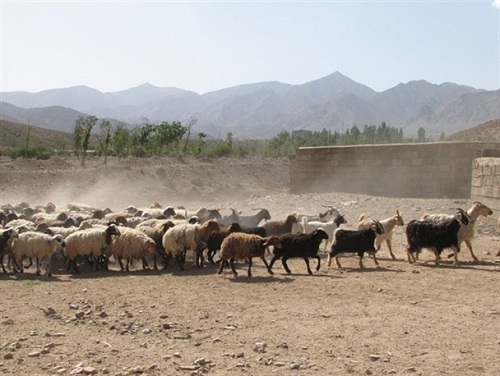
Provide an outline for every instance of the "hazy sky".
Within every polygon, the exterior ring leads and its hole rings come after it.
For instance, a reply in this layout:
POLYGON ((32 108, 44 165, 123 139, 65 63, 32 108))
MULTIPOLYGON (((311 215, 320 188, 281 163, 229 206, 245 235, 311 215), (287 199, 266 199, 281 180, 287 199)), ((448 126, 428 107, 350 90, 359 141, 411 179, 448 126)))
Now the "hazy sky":
POLYGON ((422 79, 434 83, 452 82, 489 90, 500 89, 500 0, 444 1, 420 0, 404 1, 157 1, 17 1, 0 0, 1 20, 1 74, 0 91, 23 91, 36 92, 48 89, 84 85, 106 92, 122 90, 148 82, 159 87, 175 87, 202 93, 242 84, 266 81, 300 84, 326 76, 337 71, 377 91, 383 91, 400 83, 422 79))

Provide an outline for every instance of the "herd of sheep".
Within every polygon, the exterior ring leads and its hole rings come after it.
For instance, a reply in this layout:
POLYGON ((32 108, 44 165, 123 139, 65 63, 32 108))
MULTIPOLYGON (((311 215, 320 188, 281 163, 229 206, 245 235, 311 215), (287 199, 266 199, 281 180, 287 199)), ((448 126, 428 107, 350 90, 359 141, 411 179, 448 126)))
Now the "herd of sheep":
MULTIPOLYGON (((120 212, 98 209, 82 205, 69 205, 61 210, 51 203, 43 207, 32 207, 26 203, 15 205, 3 205, 0 211, 0 264, 4 273, 10 268, 14 273, 23 272, 26 263, 36 262, 36 274, 40 274, 42 266, 47 276, 53 275, 51 265, 56 260, 63 260, 67 272, 78 273, 82 264, 90 264, 95 270, 106 269, 112 261, 116 262, 122 270, 129 271, 130 263, 141 261, 143 268, 148 268, 151 261, 156 270, 159 262, 166 270, 173 258, 180 269, 184 271, 187 251, 193 252, 195 266, 204 267, 205 255, 209 263, 219 263, 218 275, 222 273, 225 266, 229 266, 236 277, 235 261, 245 261, 248 266, 248 276, 251 276, 252 258, 259 257, 271 275, 275 261, 280 260, 286 272, 292 273, 286 261, 291 258, 301 258, 305 261, 308 273, 313 274, 309 264, 310 257, 317 260, 316 272, 320 270, 321 260, 319 251, 323 242, 328 254, 328 267, 333 258, 340 269, 339 256, 345 253, 356 253, 359 257, 359 267, 363 268, 363 256, 367 252, 378 266, 376 255, 385 241, 393 260, 392 237, 394 227, 406 225, 399 211, 389 218, 378 220, 361 215, 356 230, 341 228, 346 220, 333 206, 318 215, 291 214, 281 221, 272 220, 268 209, 260 209, 253 215, 245 216, 232 208, 230 215, 222 216, 219 210, 203 208, 192 212, 182 208, 162 207, 158 204, 142 209, 130 206, 120 212), (266 258, 267 250, 273 255, 269 263, 266 258), (7 269, 3 263, 7 255, 7 269)), ((474 234, 474 225, 478 217, 492 215, 492 210, 480 202, 476 202, 466 211, 459 208, 455 214, 428 214, 418 220, 413 220, 406 224, 407 256, 410 263, 415 262, 422 249, 429 249, 435 254, 435 264, 439 264, 442 250, 450 248, 456 265, 461 243, 465 242, 473 259, 478 260, 472 249, 471 240, 474 234)))

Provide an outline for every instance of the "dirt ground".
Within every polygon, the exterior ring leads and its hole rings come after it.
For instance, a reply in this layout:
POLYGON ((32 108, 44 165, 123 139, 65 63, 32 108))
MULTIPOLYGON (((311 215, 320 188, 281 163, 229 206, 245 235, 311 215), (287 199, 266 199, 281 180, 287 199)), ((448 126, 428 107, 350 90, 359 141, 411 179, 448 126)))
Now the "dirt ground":
MULTIPOLYGON (((460 265, 454 268, 448 260, 435 267, 430 252, 423 250, 419 264, 409 265, 404 252, 404 228, 396 228, 394 239, 395 262, 391 259, 385 244, 379 254, 380 267, 376 269, 370 257, 364 259, 365 269, 359 269, 357 257, 341 257, 343 270, 327 266, 324 252, 319 272, 308 276, 303 259, 288 261, 293 274, 287 275, 279 262, 275 264, 273 277, 268 274, 260 260, 255 259, 252 278, 246 277, 246 265, 239 264, 240 275, 235 279, 229 269, 218 276, 214 265, 199 270, 189 262, 184 273, 173 262, 168 271, 136 270, 126 273, 114 269, 107 272, 86 271, 78 275, 69 275, 62 270, 55 272, 52 278, 35 276, 33 267, 24 274, 0 274, 0 373, 6 375, 104 374, 117 375, 147 374, 152 375, 381 375, 389 374, 442 375, 500 375, 500 261, 495 255, 500 246, 499 233, 481 217, 477 223, 474 250, 480 261, 474 263, 465 244, 459 256, 460 265)), ((399 210, 407 223, 427 212, 453 213, 455 207, 470 208, 470 200, 443 199, 408 199, 375 197, 336 192, 299 194, 289 194, 289 159, 229 159, 197 161, 168 159, 110 160, 106 167, 101 160, 89 160, 84 170, 76 159, 54 158, 46 161, 0 159, 0 204, 28 201, 33 206, 54 202, 60 209, 70 202, 120 210, 129 205, 148 206, 153 202, 196 209, 202 206, 217 208, 228 214, 231 207, 250 215, 253 208, 267 208, 274 219, 284 219, 289 212, 317 214, 325 204, 335 206, 347 219, 346 228, 353 228, 361 212, 382 220, 399 210)))

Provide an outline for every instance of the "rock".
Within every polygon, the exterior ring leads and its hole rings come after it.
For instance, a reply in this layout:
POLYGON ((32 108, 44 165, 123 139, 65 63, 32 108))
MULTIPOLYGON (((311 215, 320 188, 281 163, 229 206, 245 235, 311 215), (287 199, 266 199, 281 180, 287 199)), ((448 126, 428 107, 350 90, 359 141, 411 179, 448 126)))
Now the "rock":
POLYGON ((70 373, 70 375, 80 374, 82 373, 84 368, 82 367, 77 367, 73 369, 70 373))
POLYGON ((285 363, 283 362, 275 362, 272 364, 278 367, 282 367, 285 366, 285 363))
POLYGON ((75 316, 75 318, 79 319, 83 317, 86 314, 82 311, 77 311, 74 316, 75 316))
POLYGON ((300 364, 293 362, 290 365, 290 369, 293 370, 297 370, 301 368, 300 365, 300 364))
POLYGON ((143 330, 142 333, 147 334, 149 334, 153 331, 151 329, 147 328, 143 330))
POLYGON ((41 353, 40 351, 32 351, 34 352, 30 352, 28 355, 28 357, 38 357, 42 354, 41 353))
POLYGON ((196 365, 204 366, 205 365, 210 362, 208 361, 204 358, 199 358, 195 360, 194 363, 196 365))
POLYGON ((416 372, 416 368, 414 367, 410 367, 405 369, 401 372, 406 373, 412 373, 416 372))
POLYGON ((84 374, 89 375, 93 374, 97 374, 98 373, 97 369, 96 369, 93 367, 87 366, 89 367, 84 367, 82 371, 83 373, 84 374))
POLYGON ((376 354, 370 354, 369 356, 370 360, 375 361, 379 360, 380 359, 380 355, 376 354))
POLYGON ((47 307, 42 309, 45 315, 50 316, 50 315, 54 315, 56 314, 56 310, 52 307, 47 307))
POLYGON ((78 306, 74 304, 69 304, 69 309, 77 310, 78 308, 78 306))
POLYGON ((6 353, 3 358, 4 359, 9 360, 14 358, 14 356, 12 352, 8 352, 10 353, 6 353))
POLYGON ((259 342, 255 343, 253 350, 260 353, 264 353, 266 350, 267 344, 264 342, 259 342))
POLYGON ((144 371, 143 367, 139 366, 137 366, 129 370, 131 372, 134 374, 140 374, 144 373, 144 371))
POLYGON ((3 325, 14 325, 14 320, 10 318, 2 322, 3 325))

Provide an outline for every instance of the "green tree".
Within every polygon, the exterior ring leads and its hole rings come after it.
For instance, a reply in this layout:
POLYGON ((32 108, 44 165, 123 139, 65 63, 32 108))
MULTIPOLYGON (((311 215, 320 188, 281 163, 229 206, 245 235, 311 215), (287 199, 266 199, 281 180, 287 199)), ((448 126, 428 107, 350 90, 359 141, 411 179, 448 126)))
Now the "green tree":
POLYGON ((104 134, 103 148, 104 158, 104 164, 107 164, 107 161, 108 151, 111 144, 111 124, 109 120, 102 120, 100 126, 101 130, 104 134))
POLYGON ((417 142, 425 142, 426 140, 425 133, 425 129, 422 127, 421 126, 418 130, 417 142))
POLYGON ((123 126, 117 126, 113 134, 111 143, 114 151, 116 154, 123 157, 127 155, 130 147, 131 139, 131 131, 123 126))
POLYGON ((85 161, 89 144, 92 129, 97 122, 98 118, 94 116, 91 115, 87 116, 78 118, 75 123, 74 133, 75 147, 77 140, 81 142, 82 157, 81 162, 82 167, 85 167, 85 161))

